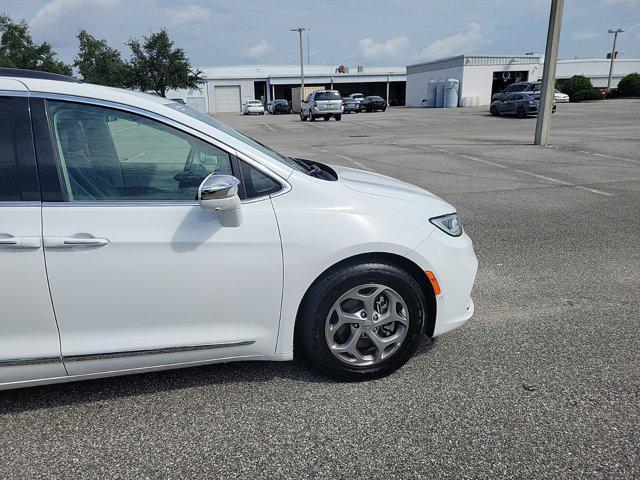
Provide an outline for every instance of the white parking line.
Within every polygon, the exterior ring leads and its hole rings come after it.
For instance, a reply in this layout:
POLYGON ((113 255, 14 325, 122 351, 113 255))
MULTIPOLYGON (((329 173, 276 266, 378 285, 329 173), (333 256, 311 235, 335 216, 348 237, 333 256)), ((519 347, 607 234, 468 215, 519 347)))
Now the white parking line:
POLYGON ((261 125, 263 125, 267 128, 273 132, 276 132, 276 130, 268 124, 264 123, 261 125))
POLYGON ((586 151, 582 151, 578 150, 577 152, 580 153, 589 154, 595 156, 607 158, 624 161, 635 163, 639 163, 640 165, 640 161, 632 159, 610 155, 592 152, 586 151))
POLYGON ((326 154, 333 155, 346 160, 357 166, 362 169, 373 172, 375 171, 363 163, 357 160, 345 155, 317 147, 306 144, 303 145, 307 147, 321 152, 326 154))
POLYGON ((595 189, 547 176, 527 171, 519 168, 508 166, 487 160, 471 156, 433 147, 431 149, 444 153, 456 156, 477 162, 486 164, 507 170, 512 170, 525 175, 562 185, 575 188, 604 196, 614 196, 614 194, 595 189))

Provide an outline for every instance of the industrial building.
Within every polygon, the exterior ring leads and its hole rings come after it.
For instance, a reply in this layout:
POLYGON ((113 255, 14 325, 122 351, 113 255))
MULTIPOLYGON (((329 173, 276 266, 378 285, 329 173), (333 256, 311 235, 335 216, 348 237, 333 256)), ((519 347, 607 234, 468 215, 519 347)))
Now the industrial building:
POLYGON ((453 78, 459 80, 459 105, 463 105, 464 97, 479 98, 479 105, 489 105, 492 94, 503 89, 507 85, 516 81, 536 80, 542 75, 541 55, 502 56, 460 55, 452 57, 407 66, 406 95, 406 105, 413 107, 424 107, 427 97, 427 86, 430 80, 453 78))
MULTIPOLYGON (((479 105, 489 105, 493 94, 503 89, 506 85, 519 81, 537 81, 542 77, 543 67, 543 56, 529 54, 518 56, 499 56, 461 55, 408 66, 406 86, 406 106, 425 107, 429 81, 450 78, 456 79, 460 82, 458 96, 458 105, 463 106, 465 98, 479 98, 479 105)), ((557 60, 556 78, 561 81, 576 75, 583 75, 591 79, 595 88, 606 88, 609 73, 610 59, 602 58, 578 59, 557 60)), ((612 78, 612 88, 616 88, 621 78, 628 74, 640 71, 640 59, 616 58, 612 78)))
MULTIPOLYGON (((591 79, 593 86, 597 88, 606 88, 611 60, 604 58, 589 58, 587 59, 578 59, 558 60, 557 64, 556 75, 556 80, 564 80, 576 75, 583 75, 591 79)), ((616 89, 620 79, 631 73, 640 72, 640 59, 635 59, 617 58, 614 63, 614 68, 612 76, 611 87, 616 89)))
MULTIPOLYGON (((201 89, 168 91, 167 97, 181 99, 187 104, 205 113, 240 112, 242 101, 256 99, 268 102, 272 99, 292 99, 291 89, 300 86, 300 65, 245 65, 243 66, 226 66, 201 69, 206 80, 201 89)), ((304 65, 305 86, 321 86, 328 89, 338 89, 343 96, 353 93, 361 93, 365 95, 378 95, 386 99, 390 105, 405 105, 406 67, 354 67, 319 65, 304 65)))

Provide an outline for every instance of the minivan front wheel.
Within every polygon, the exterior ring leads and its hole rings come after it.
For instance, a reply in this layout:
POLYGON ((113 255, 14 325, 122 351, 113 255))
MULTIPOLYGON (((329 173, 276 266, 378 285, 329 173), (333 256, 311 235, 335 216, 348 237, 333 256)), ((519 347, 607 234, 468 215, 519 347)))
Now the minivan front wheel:
POLYGON ((426 312, 424 299, 420 288, 413 277, 402 269, 392 264, 383 262, 351 263, 338 268, 319 279, 308 292, 301 308, 296 329, 297 344, 323 374, 342 380, 368 380, 385 376, 395 371, 409 360, 419 345, 423 332, 426 312))

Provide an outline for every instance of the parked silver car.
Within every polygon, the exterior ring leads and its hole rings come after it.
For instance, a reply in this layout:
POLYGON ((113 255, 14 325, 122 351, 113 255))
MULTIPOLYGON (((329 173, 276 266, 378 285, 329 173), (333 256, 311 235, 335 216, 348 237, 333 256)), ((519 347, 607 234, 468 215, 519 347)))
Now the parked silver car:
POLYGON ((336 121, 340 121, 344 110, 340 93, 336 90, 322 90, 320 91, 312 92, 301 104, 300 117, 301 121, 309 120, 314 121, 318 118, 323 118, 326 122, 333 116, 336 121))

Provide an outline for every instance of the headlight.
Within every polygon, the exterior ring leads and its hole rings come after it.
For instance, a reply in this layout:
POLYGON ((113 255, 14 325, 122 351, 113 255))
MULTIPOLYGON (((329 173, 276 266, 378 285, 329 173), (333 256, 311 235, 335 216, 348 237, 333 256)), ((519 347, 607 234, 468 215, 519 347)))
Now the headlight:
POLYGON ((457 213, 449 214, 437 217, 430 218, 429 221, 441 230, 449 235, 454 236, 460 236, 462 233, 462 228, 459 222, 457 217, 457 213))

